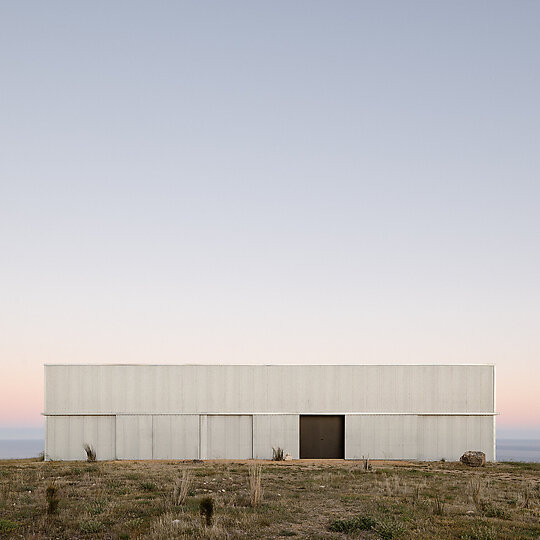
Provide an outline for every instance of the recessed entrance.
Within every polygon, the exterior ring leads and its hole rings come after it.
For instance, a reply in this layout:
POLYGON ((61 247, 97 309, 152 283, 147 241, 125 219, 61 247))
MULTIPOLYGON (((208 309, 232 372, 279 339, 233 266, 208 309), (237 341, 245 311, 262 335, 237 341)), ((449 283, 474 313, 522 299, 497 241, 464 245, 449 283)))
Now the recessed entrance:
POLYGON ((300 459, 344 459, 344 416, 340 415, 300 415, 300 459))

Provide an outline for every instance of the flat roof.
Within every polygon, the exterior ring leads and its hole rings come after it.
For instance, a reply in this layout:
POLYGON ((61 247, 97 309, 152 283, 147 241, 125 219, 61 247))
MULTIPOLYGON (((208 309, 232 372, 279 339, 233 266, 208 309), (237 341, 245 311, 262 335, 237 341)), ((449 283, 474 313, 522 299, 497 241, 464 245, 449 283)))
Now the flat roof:
POLYGON ((170 366, 168 367, 187 366, 204 366, 213 367, 217 366, 226 367, 234 366, 249 367, 282 367, 286 366, 297 367, 307 366, 311 367, 315 366, 328 367, 347 367, 370 366, 398 367, 403 366, 423 366, 430 367, 439 366, 443 367, 460 366, 495 366, 495 363, 461 363, 451 364, 447 363, 443 364, 433 363, 414 363, 392 364, 371 363, 339 364, 308 363, 298 364, 238 364, 232 363, 214 364, 196 363, 174 364, 126 363, 62 363, 54 364, 45 362, 44 366, 130 366, 153 367, 170 366))

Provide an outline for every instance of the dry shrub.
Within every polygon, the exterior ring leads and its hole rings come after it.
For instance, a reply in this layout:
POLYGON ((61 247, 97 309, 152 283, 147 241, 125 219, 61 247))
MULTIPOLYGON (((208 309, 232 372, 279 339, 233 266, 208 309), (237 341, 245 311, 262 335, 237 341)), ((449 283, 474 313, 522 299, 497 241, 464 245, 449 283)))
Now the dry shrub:
POLYGON ((535 497, 533 489, 534 489, 532 484, 531 483, 527 483, 524 488, 521 499, 522 499, 522 505, 523 507, 528 509, 532 508, 534 499, 535 497))
POLYGON ((59 500, 58 493, 58 489, 54 482, 51 482, 46 489, 47 513, 48 515, 56 514, 58 511, 59 500))
POLYGON ((180 478, 177 478, 173 489, 172 500, 173 498, 173 505, 180 506, 184 504, 190 490, 193 480, 193 475, 190 470, 184 469, 180 478))
POLYGON ((487 502, 482 503, 482 508, 483 514, 487 517, 509 520, 511 515, 503 508, 494 504, 487 502))
POLYGON ((249 482, 248 480, 250 495, 250 504, 253 508, 257 506, 261 503, 263 494, 262 485, 262 466, 254 464, 250 465, 249 472, 249 482))
POLYGON ((437 494, 436 493, 434 501, 433 510, 433 511, 435 515, 444 515, 444 511, 445 503, 443 499, 437 494))
POLYGON ((95 462, 97 457, 96 452, 92 445, 88 444, 89 443, 84 443, 83 445, 83 449, 84 449, 87 455, 87 462, 95 462))
POLYGON ((420 484, 416 484, 413 489, 412 496, 412 505, 416 505, 420 503, 421 495, 421 488, 420 484))
POLYGON ((373 470, 372 466, 369 459, 369 455, 366 459, 363 455, 362 462, 362 469, 364 472, 368 472, 373 470))
POLYGON ((468 491, 473 503, 474 503, 477 508, 481 505, 483 497, 483 485, 480 478, 474 478, 469 481, 468 486, 468 491))
POLYGON ((399 478, 396 474, 390 477, 390 478, 386 477, 384 483, 384 490, 387 496, 395 496, 401 493, 402 489, 401 483, 399 478))
POLYGON ((199 507, 201 516, 204 520, 206 527, 210 527, 212 524, 214 509, 214 500, 210 497, 203 497, 200 502, 199 507))
POLYGON ((284 461, 284 450, 280 447, 274 448, 273 446, 272 451, 272 460, 275 461, 284 461))

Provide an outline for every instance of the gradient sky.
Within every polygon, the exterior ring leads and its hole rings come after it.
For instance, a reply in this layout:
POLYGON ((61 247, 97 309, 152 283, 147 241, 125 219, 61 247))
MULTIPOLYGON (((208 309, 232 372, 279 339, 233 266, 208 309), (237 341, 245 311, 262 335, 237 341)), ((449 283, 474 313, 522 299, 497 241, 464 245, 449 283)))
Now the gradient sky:
POLYGON ((540 436, 540 1, 329 1, 53 2, 2 0, 0 12, 0 435, 32 433, 43 424, 43 363, 497 363, 498 433, 540 436))

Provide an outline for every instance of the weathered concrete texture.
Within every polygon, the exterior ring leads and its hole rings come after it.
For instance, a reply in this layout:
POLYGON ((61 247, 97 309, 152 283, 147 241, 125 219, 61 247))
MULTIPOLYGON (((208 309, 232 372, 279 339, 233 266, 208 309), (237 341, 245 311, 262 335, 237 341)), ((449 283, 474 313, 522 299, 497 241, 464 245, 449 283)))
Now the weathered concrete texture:
POLYGON ((252 444, 253 438, 253 419, 251 415, 231 415, 227 416, 219 415, 208 415, 206 425, 207 431, 206 448, 201 445, 201 459, 251 459, 253 456, 252 444))
POLYGON ((490 461, 494 459, 493 444, 493 418, 489 416, 431 416, 411 415, 404 416, 384 415, 346 415, 345 441, 346 459, 360 459, 365 456, 374 459, 405 459, 430 461, 443 459, 456 462, 467 448, 475 447, 484 448, 490 461))
POLYGON ((253 415, 253 422, 254 435, 253 442, 253 457, 256 459, 272 459, 272 448, 282 448, 285 453, 289 453, 293 459, 299 459, 299 415, 253 415))
POLYGON ((345 458, 359 459, 365 456, 375 459, 457 460, 468 448, 479 448, 489 460, 495 460, 494 445, 494 365, 414 366, 335 365, 269 366, 207 365, 157 366, 135 365, 53 365, 45 367, 46 453, 50 459, 85 459, 83 443, 93 444, 99 459, 209 459, 214 458, 271 459, 273 447, 281 447, 295 459, 299 457, 301 415, 343 415, 345 419, 345 458))
POLYGON ((350 366, 328 365, 277 366, 205 365, 48 365, 46 369, 45 414, 101 413, 126 414, 251 414, 255 413, 328 414, 359 412, 372 413, 462 413, 494 412, 494 368, 488 365, 460 365, 448 366, 424 365, 398 366, 356 365, 350 366))
POLYGON ((110 460, 116 458, 116 436, 115 432, 116 416, 51 416, 46 419, 46 432, 45 451, 47 459, 58 460, 83 460, 87 457, 83 447, 84 442, 90 444, 95 448, 99 460, 110 460))

